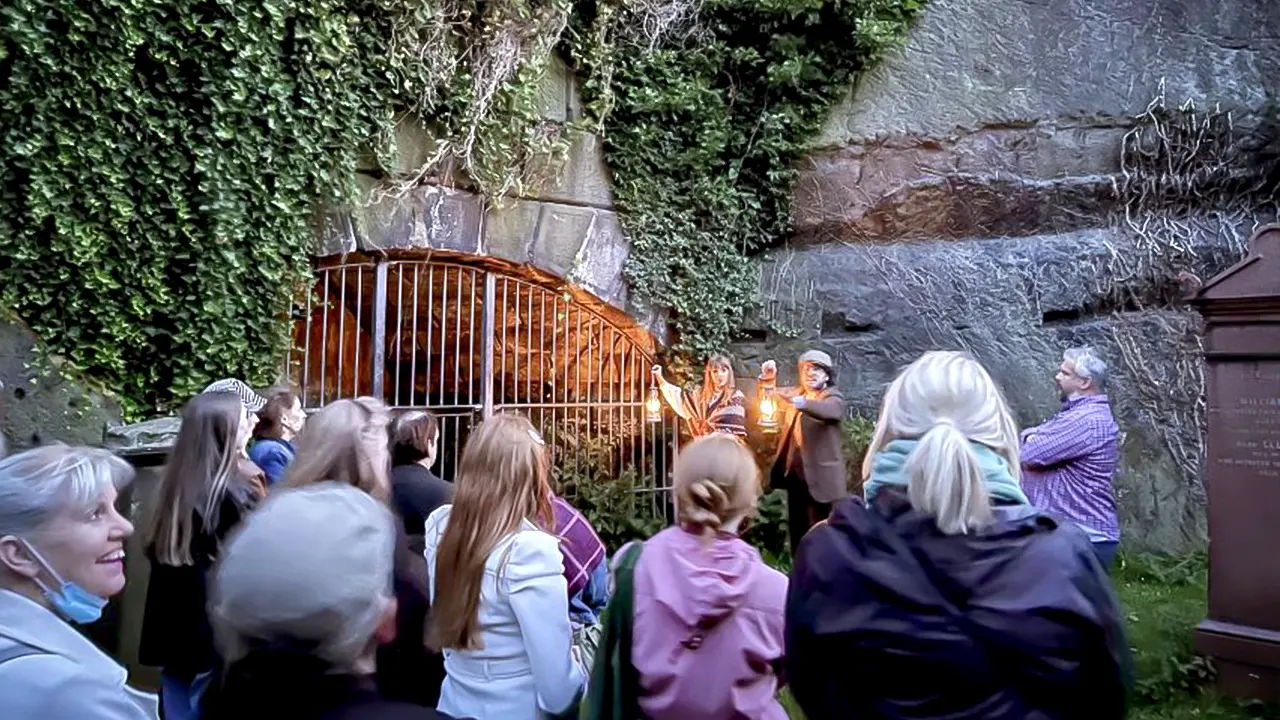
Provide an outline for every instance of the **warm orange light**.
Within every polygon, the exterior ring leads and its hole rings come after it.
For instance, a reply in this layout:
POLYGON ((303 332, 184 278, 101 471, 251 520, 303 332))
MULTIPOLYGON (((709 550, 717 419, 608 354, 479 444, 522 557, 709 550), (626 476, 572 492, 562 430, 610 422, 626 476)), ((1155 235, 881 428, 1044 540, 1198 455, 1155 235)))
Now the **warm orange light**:
POLYGON ((762 416, 765 417, 772 418, 776 411, 776 402, 770 397, 765 397, 760 404, 760 411, 762 416))
POLYGON ((662 418, 661 410, 663 410, 658 388, 655 384, 650 389, 648 398, 645 404, 647 422, 651 423, 656 423, 661 422, 662 418))
POLYGON ((771 393, 767 393, 760 399, 759 410, 759 416, 758 423, 761 429, 767 432, 777 431, 778 425, 776 417, 777 409, 777 404, 771 393))

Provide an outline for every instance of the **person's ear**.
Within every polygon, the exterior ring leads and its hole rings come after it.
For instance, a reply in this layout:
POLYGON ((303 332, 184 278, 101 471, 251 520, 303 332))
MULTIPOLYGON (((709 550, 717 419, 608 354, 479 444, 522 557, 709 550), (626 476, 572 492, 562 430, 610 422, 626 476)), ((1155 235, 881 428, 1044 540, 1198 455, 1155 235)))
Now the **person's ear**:
POLYGON ((377 626, 374 635, 375 643, 379 646, 388 645, 396 639, 398 630, 397 626, 398 608, 398 603, 394 597, 389 599, 377 626))
POLYGON ((6 536, 0 539, 0 564, 11 572, 28 579, 35 579, 40 571, 39 565, 33 558, 32 554, 20 540, 13 536, 6 536))

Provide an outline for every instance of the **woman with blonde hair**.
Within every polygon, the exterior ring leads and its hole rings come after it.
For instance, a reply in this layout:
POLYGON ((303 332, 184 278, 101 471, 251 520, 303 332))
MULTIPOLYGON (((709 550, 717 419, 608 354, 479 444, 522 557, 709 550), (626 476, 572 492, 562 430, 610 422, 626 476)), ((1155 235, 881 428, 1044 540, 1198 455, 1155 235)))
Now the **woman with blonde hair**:
POLYGON ((325 481, 339 482, 354 486, 386 502, 390 497, 390 461, 388 428, 392 419, 385 404, 373 397, 359 397, 332 402, 310 417, 296 441, 296 458, 286 471, 283 481, 286 487, 302 487, 325 481))
POLYGON ((444 651, 446 675, 438 708, 446 714, 483 720, 532 720, 574 711, 586 676, 572 648, 567 588, 558 538, 543 529, 554 527, 549 460, 544 440, 525 417, 502 413, 480 424, 470 435, 458 466, 455 501, 434 511, 426 523, 426 559, 430 569, 433 604, 432 643, 444 651))
POLYGON ((679 522, 642 543, 632 543, 620 550, 616 559, 616 591, 606 615, 606 626, 592 674, 587 716, 591 720, 706 718, 710 720, 741 718, 784 720, 788 716, 775 697, 782 682, 784 608, 788 578, 764 564, 757 550, 737 536, 756 507, 762 489, 760 472, 753 454, 737 438, 712 434, 694 441, 679 454, 673 472, 679 522), (631 667, 613 663, 620 658, 631 667))
POLYGON ((717 432, 742 437, 746 436, 745 415, 745 397, 741 390, 737 389, 730 359, 726 356, 717 354, 710 357, 705 364, 703 383, 691 392, 669 382, 664 378, 661 367, 656 365, 652 369, 653 378, 663 397, 677 415, 687 421, 692 435, 698 437, 717 432))
MULTIPOLYGON (((287 471, 283 482, 286 488, 310 487, 324 482, 336 482, 356 487, 390 507, 392 498, 389 438, 390 412, 384 403, 371 396, 332 402, 310 417, 298 438, 296 458, 287 471)), ((387 698, 431 706, 437 701, 443 676, 442 658, 427 648, 426 633, 429 614, 428 571, 421 556, 412 552, 405 527, 397 516, 394 552, 394 590, 398 603, 396 639, 378 649, 376 678, 380 690, 387 698)))
POLYGON ((244 453, 255 419, 237 392, 214 390, 195 395, 182 410, 182 425, 162 477, 145 539, 146 555, 151 564, 138 658, 143 664, 161 668, 160 699, 166 719, 181 720, 198 716, 200 700, 214 670, 213 636, 209 626, 205 579, 217 560, 223 541, 258 501, 253 479, 245 471, 244 453))
POLYGON ((1018 432, 1004 398, 985 369, 970 356, 956 352, 930 352, 905 369, 888 388, 864 467, 866 500, 848 499, 802 541, 795 563, 787 606, 788 676, 795 696, 807 716, 887 719, 1043 717, 1105 719, 1123 717, 1127 651, 1116 600, 1085 535, 1030 507, 1019 485, 1018 432))
POLYGON ((155 720, 158 710, 157 697, 128 687, 128 671, 73 627, 97 622, 111 597, 125 589, 125 547, 134 527, 117 510, 117 491, 133 480, 134 472, 126 462, 104 450, 52 444, 0 459, 0 706, 4 720, 155 720))

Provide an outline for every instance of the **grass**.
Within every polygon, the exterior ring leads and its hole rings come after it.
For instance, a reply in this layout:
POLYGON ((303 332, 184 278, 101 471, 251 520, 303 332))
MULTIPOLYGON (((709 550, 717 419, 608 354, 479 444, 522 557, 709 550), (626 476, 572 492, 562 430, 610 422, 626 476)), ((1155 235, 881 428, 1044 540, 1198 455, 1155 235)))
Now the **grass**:
MULTIPOLYGON (((1192 630, 1205 615, 1207 564, 1203 554, 1178 557, 1143 555, 1121 555, 1113 574, 1113 581, 1125 613, 1130 644, 1133 650, 1136 680, 1130 703, 1129 720, 1249 720, 1255 718, 1280 718, 1278 709, 1221 697, 1213 691, 1213 673, 1211 664, 1193 654, 1192 630)), ((803 720, 804 715, 785 689, 779 697, 791 720, 803 720)))
POLYGON ((1213 691, 1213 670, 1208 662, 1193 653, 1192 630, 1205 617, 1207 590, 1207 561, 1203 553, 1177 557, 1149 555, 1122 555, 1113 574, 1113 580, 1126 616, 1126 623, 1134 658, 1136 679, 1129 716, 1133 720, 1243 720, 1251 718, 1276 717, 1274 709, 1222 697, 1213 691))

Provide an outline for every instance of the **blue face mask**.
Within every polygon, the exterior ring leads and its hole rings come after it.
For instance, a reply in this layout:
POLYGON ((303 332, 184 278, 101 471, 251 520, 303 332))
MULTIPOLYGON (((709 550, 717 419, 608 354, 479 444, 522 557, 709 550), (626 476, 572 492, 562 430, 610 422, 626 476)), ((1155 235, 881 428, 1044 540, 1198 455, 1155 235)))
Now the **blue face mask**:
POLYGON ((70 622, 81 625, 93 623, 100 619, 109 600, 88 592, 74 582, 63 581, 59 575, 35 548, 27 540, 22 542, 58 585, 56 589, 50 587, 38 577, 35 580, 49 603, 56 611, 70 622))

